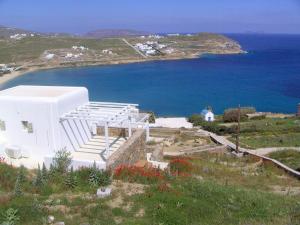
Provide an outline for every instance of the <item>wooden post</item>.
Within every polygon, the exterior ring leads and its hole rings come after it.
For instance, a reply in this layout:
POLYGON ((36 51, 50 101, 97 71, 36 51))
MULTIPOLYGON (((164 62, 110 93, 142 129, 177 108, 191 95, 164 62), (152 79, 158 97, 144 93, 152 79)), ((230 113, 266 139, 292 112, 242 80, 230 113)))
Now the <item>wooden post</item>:
POLYGON ((132 127, 131 120, 131 116, 129 116, 129 120, 128 131, 128 137, 130 138, 132 135, 132 127))
POLYGON ((239 152, 239 147, 240 143, 239 142, 240 130, 240 126, 241 112, 241 108, 239 104, 238 110, 238 114, 237 123, 238 121, 236 136, 236 152, 239 152))
POLYGON ((147 120, 146 123, 146 141, 149 141, 150 139, 150 131, 149 124, 149 120, 147 120))
POLYGON ((109 144, 110 146, 109 139, 108 124, 108 122, 105 122, 105 145, 107 155, 109 152, 109 144))

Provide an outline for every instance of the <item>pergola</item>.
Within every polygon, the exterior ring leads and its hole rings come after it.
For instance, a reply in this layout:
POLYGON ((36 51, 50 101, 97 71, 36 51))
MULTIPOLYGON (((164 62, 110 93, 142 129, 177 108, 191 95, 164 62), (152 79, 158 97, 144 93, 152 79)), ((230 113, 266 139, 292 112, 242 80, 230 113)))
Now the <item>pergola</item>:
POLYGON ((110 147, 109 138, 109 127, 126 128, 128 129, 128 136, 131 137, 132 135, 132 128, 142 128, 146 130, 147 141, 149 138, 149 115, 145 113, 139 113, 138 104, 119 103, 107 102, 88 102, 88 103, 78 107, 75 109, 65 114, 61 118, 61 122, 68 120, 78 120, 85 121, 90 124, 95 124, 96 126, 100 126, 104 127, 105 141, 105 147, 107 153, 110 147))

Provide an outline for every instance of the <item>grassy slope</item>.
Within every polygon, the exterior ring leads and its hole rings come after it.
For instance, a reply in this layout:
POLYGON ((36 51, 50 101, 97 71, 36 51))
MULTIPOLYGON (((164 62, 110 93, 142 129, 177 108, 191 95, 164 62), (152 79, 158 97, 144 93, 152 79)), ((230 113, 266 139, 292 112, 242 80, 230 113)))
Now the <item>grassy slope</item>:
MULTIPOLYGON (((288 118, 284 119, 276 118, 278 119, 271 118, 267 118, 262 120, 249 120, 251 121, 241 123, 241 135, 240 140, 243 147, 252 148, 278 147, 300 147, 300 122, 299 118, 288 118)), ((235 140, 232 137, 231 140, 235 140)))
POLYGON ((121 56, 137 56, 134 50, 126 45, 122 40, 118 39, 104 39, 100 40, 94 39, 67 38, 59 37, 35 37, 33 38, 25 38, 21 40, 17 41, 0 41, 0 62, 5 63, 25 61, 30 61, 36 59, 46 50, 51 49, 70 48, 75 45, 79 46, 80 45, 99 51, 110 48, 121 56))
MULTIPOLYGON (((121 191, 116 188, 112 197, 105 199, 97 199, 93 196, 95 188, 85 190, 81 187, 72 191, 58 184, 52 186, 51 191, 42 192, 34 197, 28 192, 24 197, 7 199, 7 194, 0 194, 0 214, 10 207, 18 209, 22 225, 39 224, 49 215, 54 215, 57 221, 63 221, 67 224, 77 225, 88 222, 92 225, 109 224, 200 224, 208 225, 217 224, 258 224, 269 224, 284 225, 296 220, 299 209, 296 202, 300 200, 299 193, 292 197, 271 193, 272 187, 280 185, 281 189, 300 187, 299 181, 284 175, 281 171, 271 166, 260 165, 256 160, 249 157, 238 159, 226 154, 215 153, 217 154, 203 153, 191 159, 194 166, 192 177, 174 178, 163 180, 159 183, 155 182, 146 187, 145 193, 132 195, 126 194, 132 190, 126 190, 123 194, 123 198, 121 202, 117 196, 121 191), (49 212, 44 209, 46 205, 54 207, 59 210, 49 212), (169 188, 165 189, 157 188, 166 183, 169 188), (111 206, 110 202, 115 202, 114 207, 111 206)), ((0 172, 1 184, 2 184, 4 174, 0 172)), ((9 183, 13 183, 13 177, 9 183)), ((13 170, 10 174, 15 173, 13 170)), ((5 187, 6 191, 10 190, 5 187)))
MULTIPOLYGON (((15 62, 19 63, 37 60, 42 53, 46 50, 57 49, 69 49, 74 45, 82 45, 89 48, 91 50, 95 51, 95 53, 100 54, 103 49, 109 49, 118 54, 112 58, 116 60, 121 59, 141 59, 141 56, 130 47, 124 43, 121 38, 91 39, 68 37, 46 37, 37 36, 16 40, 0 40, 0 63, 10 63, 15 62)), ((160 43, 171 44, 170 46, 175 48, 180 51, 179 55, 175 54, 173 57, 184 57, 191 54, 209 52, 215 53, 225 50, 218 44, 232 41, 224 36, 213 34, 201 34, 196 36, 190 37, 181 36, 177 37, 167 37, 159 40, 155 39, 151 41, 159 41, 160 43)), ((128 37, 129 42, 133 44, 140 42, 145 42, 150 39, 141 40, 140 38, 134 37, 128 37)), ((235 45, 233 52, 239 52, 239 46, 235 45)), ((103 59, 113 60, 106 55, 101 58, 103 59)), ((153 59, 160 59, 160 56, 150 58, 153 59)), ((89 59, 93 61, 93 58, 89 59)))
POLYGON ((300 153, 299 151, 291 150, 293 149, 290 149, 286 150, 270 153, 268 156, 277 160, 294 169, 299 169, 300 167, 300 153))

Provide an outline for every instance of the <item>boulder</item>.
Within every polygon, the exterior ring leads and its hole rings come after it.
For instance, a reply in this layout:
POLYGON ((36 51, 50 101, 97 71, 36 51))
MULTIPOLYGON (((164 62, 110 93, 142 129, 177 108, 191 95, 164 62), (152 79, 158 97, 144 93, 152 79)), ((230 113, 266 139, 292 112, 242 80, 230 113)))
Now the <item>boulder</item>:
POLYGON ((54 222, 55 218, 54 216, 50 215, 49 215, 47 220, 49 224, 52 224, 54 222))
POLYGON ((108 187, 103 187, 105 188, 101 188, 97 189, 97 193, 96 194, 98 198, 104 198, 110 196, 111 194, 112 189, 108 187))

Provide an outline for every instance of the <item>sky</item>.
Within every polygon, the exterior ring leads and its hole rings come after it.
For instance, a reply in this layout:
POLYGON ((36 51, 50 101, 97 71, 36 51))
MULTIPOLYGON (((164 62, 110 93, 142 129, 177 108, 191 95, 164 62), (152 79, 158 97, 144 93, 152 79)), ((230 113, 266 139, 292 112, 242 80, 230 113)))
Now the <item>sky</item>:
POLYGON ((296 33, 300 34, 300 0, 0 0, 0 25, 22 28, 42 32, 65 32, 77 34, 82 34, 89 31, 99 29, 132 29, 158 33, 183 32, 189 33, 200 32, 233 33, 258 32, 271 33, 296 33))

